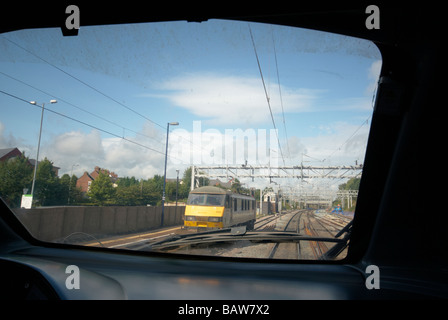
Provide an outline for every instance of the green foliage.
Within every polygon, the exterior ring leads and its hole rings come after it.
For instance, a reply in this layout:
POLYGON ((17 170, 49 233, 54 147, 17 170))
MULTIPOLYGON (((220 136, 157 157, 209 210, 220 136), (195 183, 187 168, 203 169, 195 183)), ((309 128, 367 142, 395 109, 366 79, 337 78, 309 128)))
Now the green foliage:
POLYGON ((62 197, 63 202, 66 198, 67 200, 66 204, 67 203, 68 205, 77 204, 81 201, 82 201, 83 196, 80 188, 77 188, 76 185, 78 179, 75 174, 70 177, 68 174, 64 174, 61 178, 60 181, 61 187, 64 191, 63 198, 62 197))
MULTIPOLYGON (((163 176, 155 174, 153 178, 139 180, 134 177, 126 177, 118 179, 115 186, 108 175, 101 173, 91 184, 88 193, 84 197, 80 189, 76 187, 77 176, 65 174, 59 178, 54 171, 53 163, 46 158, 40 162, 37 169, 34 196, 34 206, 77 205, 118 205, 135 206, 160 205, 163 191, 163 176)), ((20 206, 23 189, 27 187, 30 194, 33 175, 33 167, 25 156, 22 156, 0 163, 0 196, 12 207, 20 206)), ((191 182, 191 167, 184 172, 178 184, 174 181, 166 182, 166 201, 174 202, 176 198, 176 188, 178 201, 184 201, 188 198, 191 182)), ((209 182, 204 180, 203 184, 209 182)))
POLYGON ((29 163, 27 157, 23 156, 20 156, 0 163, 0 195, 6 202, 6 203, 12 207, 16 207, 20 206, 23 189, 27 187, 30 192, 32 180, 33 168, 29 163))
MULTIPOLYGON (((139 206, 142 205, 160 205, 163 191, 163 176, 159 175, 154 175, 154 177, 146 180, 138 180, 133 177, 120 178, 117 183, 116 194, 112 202, 117 205, 139 206)), ((168 181, 165 186, 166 196, 166 201, 175 201, 176 197, 176 188, 178 201, 184 201, 188 198, 191 182, 191 167, 185 171, 182 179, 179 179, 179 185, 174 181, 168 181)))
MULTIPOLYGON (((81 194, 80 190, 76 188, 77 177, 73 175, 71 178, 66 174, 59 178, 54 171, 53 163, 49 160, 45 158, 44 160, 39 162, 36 174, 36 177, 33 204, 35 206, 44 206, 65 205, 68 203, 77 203, 81 198, 81 194)), ((28 195, 31 191, 34 169, 25 156, 20 156, 0 163, 0 196, 12 207, 19 207, 21 203, 21 198, 23 194, 23 189, 28 189, 28 195)))
POLYGON ((122 187, 127 187, 134 186, 140 183, 139 180, 137 180, 134 176, 130 178, 129 177, 121 178, 117 181, 117 186, 121 188, 122 187))
MULTIPOLYGON (((345 183, 339 185, 338 188, 340 190, 359 190, 360 180, 362 179, 358 178, 351 178, 345 183)), ((348 203, 344 203, 339 199, 335 200, 332 205, 335 206, 344 204, 343 206, 343 210, 354 211, 356 206, 357 201, 357 197, 353 197, 352 200, 353 202, 352 207, 348 207, 348 203)))
POLYGON ((142 180, 138 184, 134 184, 126 187, 118 186, 116 192, 115 203, 116 205, 137 206, 156 205, 158 200, 161 198, 161 193, 155 191, 151 185, 149 181, 142 180))
POLYGON ((50 205, 59 205, 65 202, 62 197, 65 192, 61 187, 59 179, 54 171, 52 162, 46 158, 38 164, 35 184, 34 197, 39 203, 41 206, 50 205))
POLYGON ((100 172, 97 178, 91 182, 90 188, 87 194, 92 200, 96 204, 100 205, 104 205, 109 202, 115 197, 116 191, 111 180, 108 175, 107 175, 102 172, 100 172))
POLYGON ((360 178, 351 178, 345 183, 341 184, 338 186, 339 190, 359 190, 360 180, 360 178))

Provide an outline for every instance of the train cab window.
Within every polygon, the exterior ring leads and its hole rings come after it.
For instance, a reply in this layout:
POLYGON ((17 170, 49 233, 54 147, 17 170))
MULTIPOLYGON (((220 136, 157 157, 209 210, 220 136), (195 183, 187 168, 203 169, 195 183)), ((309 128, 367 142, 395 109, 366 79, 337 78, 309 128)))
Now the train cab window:
POLYGON ((249 258, 270 258, 303 260, 344 259, 349 243, 351 222, 355 214, 378 79, 382 64, 380 52, 372 42, 340 35, 286 26, 211 19, 200 23, 181 21, 92 26, 82 26, 77 36, 63 37, 59 28, 21 30, 4 33, 0 38, 0 196, 34 237, 47 242, 132 250, 228 256, 234 254, 249 258), (199 231, 208 231, 208 249, 186 249, 189 237, 199 231), (231 228, 245 226, 248 233, 258 241, 231 240, 231 228), (213 249, 213 232, 228 230, 229 242, 213 249), (289 244, 272 230, 294 235, 289 244), (172 232, 184 236, 182 245, 176 245, 172 232), (272 253, 273 243, 278 243, 278 253, 272 253), (322 241, 308 241, 307 237, 319 237, 322 241), (148 242, 135 242, 137 236, 148 242))
POLYGON ((225 197, 224 195, 204 194, 193 194, 193 193, 189 195, 187 202, 188 205, 193 205, 212 206, 224 206, 225 202, 225 197))
POLYGON ((188 199, 187 203, 191 205, 198 205, 203 204, 205 203, 206 195, 200 194, 191 194, 188 199))

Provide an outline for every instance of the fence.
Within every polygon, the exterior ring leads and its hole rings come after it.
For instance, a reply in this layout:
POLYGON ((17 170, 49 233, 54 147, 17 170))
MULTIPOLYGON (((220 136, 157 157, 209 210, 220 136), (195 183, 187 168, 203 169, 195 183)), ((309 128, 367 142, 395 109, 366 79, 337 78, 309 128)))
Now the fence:
MULTIPOLYGON (((21 222, 35 238, 45 241, 59 241, 72 234, 78 232, 89 234, 95 236, 113 235, 144 231, 154 229, 160 227, 162 208, 150 206, 132 206, 90 207, 62 206, 60 207, 34 208, 32 209, 14 209, 14 211, 21 222)), ((182 225, 185 208, 184 206, 167 206, 164 210, 164 226, 182 225)))

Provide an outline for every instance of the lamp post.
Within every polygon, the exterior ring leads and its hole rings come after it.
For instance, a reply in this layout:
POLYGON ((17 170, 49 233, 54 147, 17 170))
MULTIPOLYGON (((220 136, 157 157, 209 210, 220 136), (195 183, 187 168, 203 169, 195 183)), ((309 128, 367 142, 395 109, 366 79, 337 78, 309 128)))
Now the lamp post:
POLYGON ((161 223, 161 227, 163 226, 164 220, 164 209, 165 199, 166 179, 166 175, 167 161, 168 149, 169 133, 169 129, 170 125, 174 126, 175 125, 179 125, 179 123, 177 122, 169 122, 171 123, 167 123, 167 127, 166 144, 165 162, 164 171, 163 192, 162 199, 162 206, 161 223))
MULTIPOLYGON (((35 162, 33 178, 31 192, 31 199, 33 199, 36 176, 38 163, 40 146, 41 136, 43 120, 43 118, 45 107, 45 103, 42 103, 41 119, 40 124, 40 128, 38 142, 36 158, 36 162, 35 162)), ((50 100, 51 105, 52 104, 57 103, 57 100, 50 100)), ((30 101, 30 104, 37 105, 37 102, 35 101, 30 101)))

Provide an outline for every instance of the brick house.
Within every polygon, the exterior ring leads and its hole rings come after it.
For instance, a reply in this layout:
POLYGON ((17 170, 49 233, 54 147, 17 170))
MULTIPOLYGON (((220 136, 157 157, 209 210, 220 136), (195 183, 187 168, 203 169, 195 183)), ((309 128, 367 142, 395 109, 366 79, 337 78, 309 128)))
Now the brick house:
POLYGON ((96 166, 94 170, 89 174, 87 171, 77 180, 76 187, 80 188, 83 193, 87 193, 90 187, 91 182, 95 180, 99 175, 101 173, 103 173, 109 176, 113 184, 115 185, 116 181, 118 180, 118 176, 114 172, 110 172, 109 170, 96 166))
MULTIPOLYGON (((12 148, 0 149, 0 162, 6 161, 10 161, 10 160, 23 155, 21 151, 18 148, 14 147, 16 148, 12 148)), ((35 159, 28 159, 28 162, 30 166, 34 168, 36 161, 35 159)), ((59 170, 60 168, 53 165, 52 169, 56 175, 57 177, 59 174, 59 170)), ((39 165, 40 161, 38 161, 39 165)))
POLYGON ((0 162, 6 161, 12 158, 14 158, 22 155, 22 153, 16 148, 8 148, 6 149, 0 149, 0 162))

